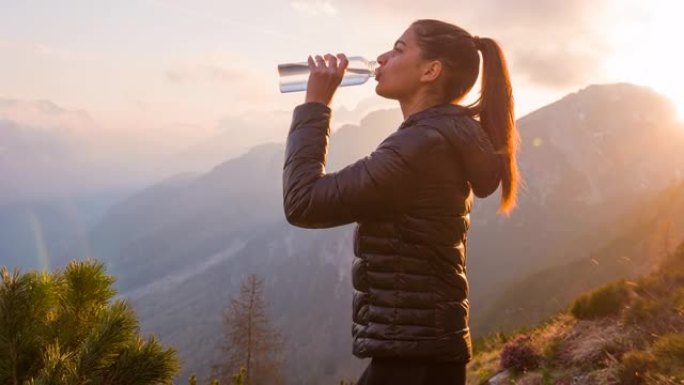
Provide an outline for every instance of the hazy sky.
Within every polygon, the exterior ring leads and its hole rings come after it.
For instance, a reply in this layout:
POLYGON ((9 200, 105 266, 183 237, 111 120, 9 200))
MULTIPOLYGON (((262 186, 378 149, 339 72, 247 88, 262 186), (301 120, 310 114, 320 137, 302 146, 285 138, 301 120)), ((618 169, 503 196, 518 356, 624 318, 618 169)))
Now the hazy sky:
MULTIPOLYGON (((254 0, 236 1, 144 0, 96 1, 92 0, 4 1, 0 2, 0 98, 26 101, 47 100, 65 109, 83 112, 102 128, 117 129, 129 134, 164 132, 168 140, 209 135, 228 116, 290 109, 303 100, 303 94, 278 94, 276 68, 278 63, 304 60, 308 54, 339 52, 373 58, 391 47, 411 21, 421 18, 439 18, 462 26, 472 33, 500 40, 509 59, 519 116, 591 83, 627 81, 647 85, 672 98, 684 116, 684 82, 679 75, 684 64, 676 38, 684 35, 680 18, 684 7, 680 1, 594 0, 480 0, 471 2, 452 0, 254 0)), ((393 104, 374 95, 373 81, 366 85, 339 89, 334 107, 354 108, 362 99, 368 104, 393 104)))

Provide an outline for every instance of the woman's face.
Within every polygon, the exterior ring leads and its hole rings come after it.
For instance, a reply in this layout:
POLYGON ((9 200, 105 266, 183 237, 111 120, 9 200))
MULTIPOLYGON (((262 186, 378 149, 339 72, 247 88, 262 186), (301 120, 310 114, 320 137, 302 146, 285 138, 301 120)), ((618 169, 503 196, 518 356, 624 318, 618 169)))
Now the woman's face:
POLYGON ((379 64, 376 74, 376 93, 380 96, 387 98, 400 100, 406 98, 415 93, 422 84, 421 77, 425 64, 428 62, 422 58, 420 49, 417 44, 414 29, 410 26, 395 43, 393 49, 378 56, 377 61, 379 64))

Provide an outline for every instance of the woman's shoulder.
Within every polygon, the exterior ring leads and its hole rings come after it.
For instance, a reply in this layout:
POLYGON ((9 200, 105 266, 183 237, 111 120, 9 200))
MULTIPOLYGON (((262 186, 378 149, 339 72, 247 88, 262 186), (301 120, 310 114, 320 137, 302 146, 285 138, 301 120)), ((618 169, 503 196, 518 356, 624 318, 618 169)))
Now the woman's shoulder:
POLYGON ((426 109, 410 115, 400 126, 399 130, 417 125, 434 124, 440 122, 444 123, 447 122, 466 121, 470 120, 474 121, 471 111, 466 107, 455 104, 441 104, 426 109))
POLYGON ((396 147, 406 149, 434 149, 447 142, 444 137, 434 125, 417 123, 409 126, 406 126, 392 133, 381 143, 379 147, 396 147))

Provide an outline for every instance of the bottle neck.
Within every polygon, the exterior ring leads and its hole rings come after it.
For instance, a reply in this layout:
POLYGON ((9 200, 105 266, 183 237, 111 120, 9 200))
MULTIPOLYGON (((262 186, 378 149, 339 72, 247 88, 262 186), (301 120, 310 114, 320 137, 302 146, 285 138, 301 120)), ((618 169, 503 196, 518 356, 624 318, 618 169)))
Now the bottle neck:
POLYGON ((377 61, 368 61, 368 68, 370 72, 370 76, 373 77, 375 77, 377 69, 378 69, 379 65, 377 61))
POLYGON ((366 73, 367 70, 371 77, 375 77, 375 72, 380 65, 376 61, 368 60, 364 57, 360 56, 352 56, 348 58, 350 64, 350 68, 353 68, 352 72, 359 73, 366 73))

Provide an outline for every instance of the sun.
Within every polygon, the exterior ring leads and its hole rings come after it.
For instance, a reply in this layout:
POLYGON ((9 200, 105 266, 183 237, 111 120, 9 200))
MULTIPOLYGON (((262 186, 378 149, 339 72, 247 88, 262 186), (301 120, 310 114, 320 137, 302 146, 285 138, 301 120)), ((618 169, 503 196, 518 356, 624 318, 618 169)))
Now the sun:
POLYGON ((684 122, 684 55, 677 41, 684 33, 684 24, 680 18, 684 12, 684 2, 665 0, 653 0, 648 2, 630 1, 626 2, 640 12, 633 14, 630 20, 617 26, 607 26, 607 32, 610 36, 612 51, 606 63, 607 75, 612 79, 651 87, 657 92, 669 98, 675 106, 679 120, 684 122))

